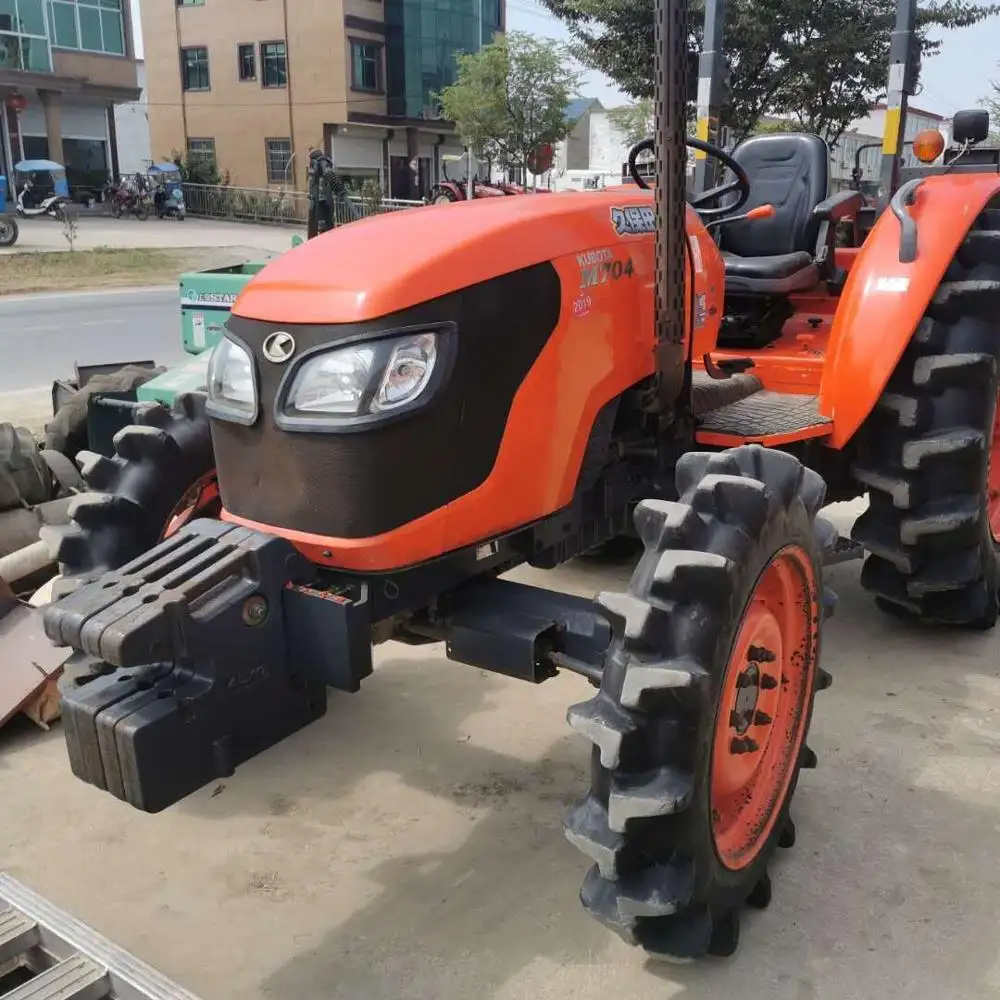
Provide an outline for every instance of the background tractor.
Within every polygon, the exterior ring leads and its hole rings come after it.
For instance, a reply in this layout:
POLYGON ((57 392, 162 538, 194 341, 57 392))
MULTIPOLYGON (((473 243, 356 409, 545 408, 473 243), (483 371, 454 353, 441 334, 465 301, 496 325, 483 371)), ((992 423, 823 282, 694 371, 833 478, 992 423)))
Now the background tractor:
MULTIPOLYGON (((734 952, 742 907, 768 905, 770 857, 796 840, 789 809, 801 769, 817 763, 806 742, 815 694, 831 682, 819 663, 823 619, 834 603, 822 584, 822 564, 853 550, 817 512, 826 502, 871 495, 854 535, 870 553, 862 579, 885 609, 928 622, 990 628, 997 618, 999 512, 996 470, 1000 273, 997 164, 962 160, 902 179, 898 156, 912 61, 914 3, 902 1, 890 75, 885 203, 860 247, 834 247, 834 230, 862 209, 857 191, 827 197, 828 148, 816 135, 752 137, 731 153, 685 134, 685 80, 686 2, 657 0, 656 133, 650 142, 656 153, 655 191, 636 185, 575 197, 493 199, 367 219, 312 240, 268 264, 241 291, 209 364, 207 394, 181 397, 174 413, 152 404, 116 436, 115 490, 77 497, 73 524, 57 543, 72 591, 44 611, 47 636, 78 653, 63 682, 63 718, 74 774, 149 813, 169 806, 324 714, 327 686, 355 692, 371 671, 373 644, 443 642, 449 658, 538 684, 563 669, 583 675, 598 692, 568 711, 569 725, 592 744, 592 787, 566 819, 566 836, 594 862, 580 895, 587 910, 627 940, 669 960, 734 952), (644 549, 627 590, 590 601, 502 579, 519 563, 549 568, 633 529, 644 549), (210 428, 220 518, 190 520, 146 552, 136 553, 136 525, 164 522, 163 500, 148 484, 159 469, 202 475, 187 435, 194 425, 210 428), (729 168, 734 178, 686 199, 686 145, 729 168)), ((968 151, 984 132, 979 115, 956 117, 955 138, 968 151)), ((85 459, 85 476, 99 489, 113 478, 107 463, 85 459)))

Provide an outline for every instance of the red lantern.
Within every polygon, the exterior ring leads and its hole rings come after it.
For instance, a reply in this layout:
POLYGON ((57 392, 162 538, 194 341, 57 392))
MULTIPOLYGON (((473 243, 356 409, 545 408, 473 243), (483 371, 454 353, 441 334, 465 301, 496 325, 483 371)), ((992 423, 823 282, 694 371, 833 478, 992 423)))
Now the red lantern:
POLYGON ((24 111, 27 107, 27 100, 24 95, 17 93, 13 93, 6 98, 6 104, 9 109, 15 113, 24 111))

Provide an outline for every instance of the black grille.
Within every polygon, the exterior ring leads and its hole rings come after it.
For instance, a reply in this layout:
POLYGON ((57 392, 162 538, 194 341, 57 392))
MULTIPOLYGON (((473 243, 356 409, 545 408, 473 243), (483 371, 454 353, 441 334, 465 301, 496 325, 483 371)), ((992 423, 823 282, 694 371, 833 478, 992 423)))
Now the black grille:
POLYGON ((494 466, 513 397, 557 324, 560 307, 560 281, 553 267, 546 263, 505 275, 391 315, 362 323, 321 326, 268 323, 231 315, 228 326, 256 355, 262 413, 251 428, 213 419, 212 428, 224 505, 232 513, 269 525, 340 538, 366 537, 389 531, 442 506, 482 484, 494 466), (296 358, 311 348, 390 329, 452 322, 457 327, 455 360, 450 374, 427 405, 392 423, 374 424, 361 431, 311 433, 281 430, 274 424, 274 399, 288 364, 277 365, 263 359, 261 347, 266 336, 277 329, 288 330, 297 341, 296 358))

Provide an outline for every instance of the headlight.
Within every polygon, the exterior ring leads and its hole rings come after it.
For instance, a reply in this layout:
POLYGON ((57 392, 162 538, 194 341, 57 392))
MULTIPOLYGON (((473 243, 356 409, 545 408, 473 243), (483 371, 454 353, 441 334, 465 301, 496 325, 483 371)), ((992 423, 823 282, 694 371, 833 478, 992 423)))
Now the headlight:
POLYGON ((395 338, 358 344, 318 354, 304 362, 296 373, 283 405, 283 412, 290 417, 316 415, 339 417, 356 417, 371 416, 403 407, 417 400, 429 385, 438 360, 438 337, 434 332, 422 332, 395 338))
POLYGON ((247 350, 228 337, 224 337, 214 349, 208 365, 208 399, 207 410, 211 416, 251 425, 256 419, 258 407, 253 358, 247 350))

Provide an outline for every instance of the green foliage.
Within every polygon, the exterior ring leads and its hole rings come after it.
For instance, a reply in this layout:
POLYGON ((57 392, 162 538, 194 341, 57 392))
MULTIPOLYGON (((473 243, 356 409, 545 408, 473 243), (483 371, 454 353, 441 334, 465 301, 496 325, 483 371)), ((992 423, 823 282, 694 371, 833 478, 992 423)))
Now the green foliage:
POLYGON ((474 53, 457 56, 457 81, 438 95, 444 117, 454 122, 459 135, 478 157, 509 169, 524 167, 533 152, 546 144, 555 144, 567 136, 575 123, 565 119, 565 107, 578 94, 579 74, 572 66, 568 50, 560 43, 512 31, 474 53))
POLYGON ((608 110, 609 121, 621 133, 627 145, 633 145, 652 134, 653 128, 653 103, 651 99, 643 98, 633 104, 608 110))
POLYGON ((221 173, 214 158, 201 155, 192 156, 188 153, 185 157, 175 149, 169 159, 177 165, 181 174, 182 182, 187 183, 207 185, 229 185, 230 181, 229 172, 221 173))
POLYGON ((752 129, 752 134, 760 135, 767 134, 799 132, 807 132, 812 131, 807 125, 794 118, 772 119, 760 120, 752 129))
POLYGON ((382 204, 383 198, 383 194, 381 186, 377 180, 372 178, 366 178, 361 185, 360 190, 360 197, 365 215, 377 214, 382 204))
MULTIPOLYGON (((886 94, 890 37, 895 21, 896 0, 728 0, 724 53, 731 75, 730 102, 723 119, 739 138, 750 133, 764 114, 793 115, 805 127, 835 141, 853 120, 863 116, 886 94)), ((653 0, 542 0, 543 5, 566 22, 574 40, 574 51, 585 64, 609 75, 625 92, 636 98, 653 97, 653 0)), ((972 26, 1000 11, 1000 6, 980 0, 922 0, 917 23, 924 59, 940 50, 941 41, 928 39, 928 32, 972 26)), ((693 52, 700 48, 705 0, 690 0, 689 49, 693 52)))

